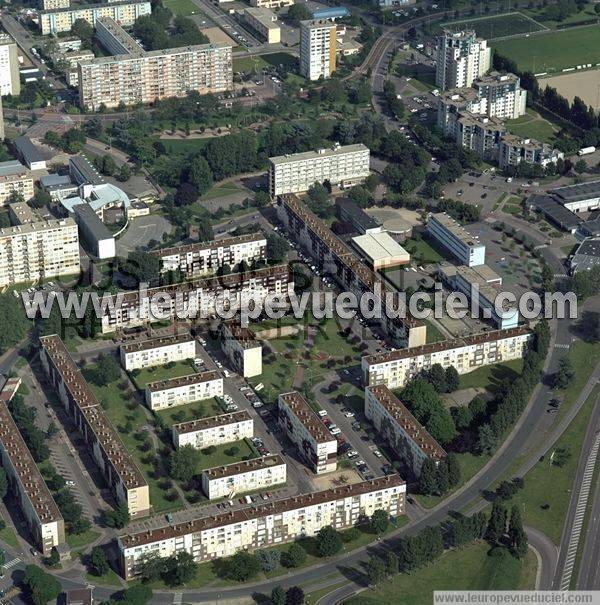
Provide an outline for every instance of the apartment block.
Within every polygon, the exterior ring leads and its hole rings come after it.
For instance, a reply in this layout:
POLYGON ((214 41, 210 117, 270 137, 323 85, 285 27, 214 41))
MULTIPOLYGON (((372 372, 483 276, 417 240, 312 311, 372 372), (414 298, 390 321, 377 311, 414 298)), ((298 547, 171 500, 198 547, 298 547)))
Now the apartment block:
POLYGON ((262 344, 255 338, 253 333, 248 329, 232 321, 221 324, 220 331, 220 340, 222 349, 235 371, 245 378, 253 377, 262 374, 262 344))
POLYGON ((199 419, 173 425, 172 430, 172 437, 175 448, 190 445, 196 449, 203 449, 210 446, 221 445, 253 437, 254 433, 254 427, 253 420, 248 411, 242 410, 237 412, 199 419))
POLYGON ((412 317, 404 307, 398 292, 390 287, 381 276, 372 270, 338 237, 328 228, 326 224, 307 208, 296 195, 282 195, 277 200, 277 214, 288 233, 313 259, 322 270, 336 279, 343 289, 353 293, 359 299, 364 294, 374 295, 373 303, 382 307, 382 327, 392 339, 402 347, 418 346, 426 342, 426 324, 412 317), (386 306, 393 304, 398 313, 385 313, 386 306))
POLYGON ((40 337, 40 360, 50 383, 75 426, 88 445, 90 453, 115 497, 117 502, 126 506, 132 518, 148 515, 151 507, 148 486, 141 472, 131 457, 101 406, 58 335, 40 337))
POLYGON ((297 392, 284 393, 278 396, 278 416, 279 424, 289 438, 293 442, 308 465, 316 474, 320 474, 335 471, 337 467, 337 440, 331 434, 321 419, 304 398, 297 392))
POLYGON ((473 84, 478 95, 480 107, 479 112, 488 116, 504 119, 514 119, 526 114, 526 107, 527 91, 520 87, 520 79, 517 75, 510 73, 501 73, 494 71, 479 77, 473 84))
POLYGON ((78 64, 80 106, 96 111, 102 106, 113 108, 123 104, 153 103, 159 100, 171 97, 184 97, 191 89, 201 94, 221 92, 231 88, 233 84, 232 59, 232 45, 214 43, 145 52, 120 26, 117 20, 104 19, 99 25, 104 46, 123 53, 114 56, 98 58, 78 64))
POLYGON ((255 7, 258 7, 271 9, 275 9, 292 6, 294 4, 294 0, 250 0, 250 4, 255 7))
POLYGON ((252 233, 213 241, 182 245, 149 252, 154 256, 158 256, 162 261, 161 272, 165 273, 171 271, 179 273, 186 278, 217 273, 215 272, 227 264, 231 269, 243 261, 250 265, 262 260, 266 260, 266 237, 261 233, 252 233))
POLYGON ((16 42, 7 34, 0 33, 0 96, 11 95, 16 96, 20 94, 21 88, 18 57, 18 50, 16 42))
POLYGON ((124 369, 129 371, 195 358, 196 348, 195 340, 188 332, 177 335, 153 338, 124 344, 120 346, 120 360, 124 369))
POLYGON ((351 527, 371 516, 377 510, 384 510, 393 517, 404 513, 406 485, 397 474, 364 482, 298 496, 219 514, 214 516, 198 518, 188 522, 121 536, 118 541, 122 574, 128 580, 139 574, 139 565, 149 554, 167 558, 183 551, 191 554, 196 562, 201 562, 229 556, 241 550, 252 550, 293 541, 297 538, 316 535, 322 527, 331 526, 339 530, 351 527))
POLYGON ((218 396, 223 397, 223 379, 216 371, 209 371, 161 381, 157 381, 147 384, 145 390, 145 400, 148 407, 153 411, 186 404, 207 399, 218 396))
POLYGON ((483 366, 522 358, 533 335, 532 331, 524 326, 511 329, 492 331, 454 340, 443 341, 426 345, 412 349, 404 349, 363 357, 362 362, 363 379, 366 386, 384 385, 391 389, 402 388, 412 379, 435 364, 439 364, 446 368, 453 365, 460 374, 465 374, 483 366))
POLYGON ((66 219, 41 221, 8 227, 0 228, 0 287, 27 282, 34 282, 42 279, 79 274, 80 269, 79 243, 77 226, 71 217, 66 219))
POLYGON ((454 88, 471 86, 476 79, 482 76, 489 70, 491 63, 491 49, 487 45, 486 41, 477 37, 474 31, 466 31, 456 32, 444 31, 437 41, 436 82, 436 86, 442 90, 454 88))
POLYGON ((123 26, 132 26, 138 17, 151 14, 151 4, 148 0, 136 1, 127 0, 120 2, 113 2, 98 4, 81 5, 70 7, 39 11, 39 23, 42 35, 54 35, 60 32, 69 32, 77 19, 83 19, 95 28, 97 20, 103 17, 112 18, 123 26))
POLYGON ((256 31, 263 40, 270 44, 280 43, 281 39, 281 31, 280 27, 277 23, 277 17, 272 11, 267 8, 262 7, 244 8, 243 15, 243 19, 252 29, 256 31))
POLYGON ((269 158, 269 190, 272 197, 285 194, 306 192, 315 182, 322 183, 327 180, 333 186, 348 187, 358 184, 368 177, 370 173, 370 150, 362 144, 344 146, 336 145, 330 148, 269 158))
POLYGON ((49 556, 52 548, 65 543, 65 527, 63 518, 39 470, 8 409, 5 398, 0 393, 0 461, 5 472, 9 483, 8 493, 12 495, 19 504, 19 509, 26 521, 35 548, 45 556, 49 556))
POLYGON ((499 151, 500 142, 502 138, 506 133, 506 128, 503 123, 499 118, 491 118, 466 112, 461 112, 453 126, 453 133, 446 136, 453 136, 457 146, 463 147, 471 150, 484 160, 497 160, 499 151))
POLYGON ((0 174, 0 205, 6 204, 13 193, 22 195, 25 200, 29 200, 33 197, 34 193, 33 179, 29 170, 22 166, 21 169, 13 171, 9 174, 0 174))
POLYGON ((113 296, 113 305, 108 305, 101 319, 102 333, 114 332, 119 329, 149 324, 156 321, 170 319, 180 313, 188 316, 206 318, 217 313, 217 309, 247 308, 250 303, 263 304, 266 300, 275 298, 284 301, 288 299, 294 288, 293 276, 287 265, 278 265, 244 273, 234 273, 217 277, 200 278, 190 281, 149 289, 142 293, 136 292, 119 293, 113 296))
POLYGON ((332 75, 336 68, 336 59, 337 31, 335 23, 330 20, 314 20, 310 21, 301 21, 300 26, 300 74, 310 80, 326 79, 332 75))
POLYGON ((546 143, 542 143, 532 138, 525 138, 514 135, 505 135, 500 142, 499 147, 498 162, 501 169, 504 170, 518 167, 521 163, 534 164, 538 165, 544 168, 550 164, 555 163, 560 159, 564 159, 564 153, 554 148, 546 143))
POLYGON ((240 462, 204 470, 201 475, 202 489, 209 500, 224 498, 232 498, 237 495, 269 488, 285 484, 286 480, 286 463, 280 455, 273 455, 240 462))
POLYGON ((419 477, 423 463, 427 459, 433 460, 436 464, 446 457, 446 452, 390 390, 384 385, 365 387, 365 414, 380 434, 401 459, 411 470, 415 477, 419 477))
POLYGON ((41 10, 48 10, 70 8, 70 0, 41 0, 40 5, 41 10))
POLYGON ((454 256, 458 260, 463 264, 470 267, 481 265, 485 263, 485 245, 482 244, 477 237, 470 234, 455 220, 445 213, 439 213, 435 214, 430 214, 427 223, 427 233, 454 256))

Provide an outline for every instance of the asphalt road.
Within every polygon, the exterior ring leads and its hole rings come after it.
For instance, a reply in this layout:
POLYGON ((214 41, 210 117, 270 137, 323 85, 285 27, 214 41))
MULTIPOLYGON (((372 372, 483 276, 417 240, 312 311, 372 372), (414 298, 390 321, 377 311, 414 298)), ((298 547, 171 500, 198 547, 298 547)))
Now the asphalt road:
POLYGON ((588 526, 586 532, 579 575, 577 583, 577 589, 582 590, 600 590, 600 567, 599 563, 600 559, 600 481, 597 481, 589 516, 588 526))

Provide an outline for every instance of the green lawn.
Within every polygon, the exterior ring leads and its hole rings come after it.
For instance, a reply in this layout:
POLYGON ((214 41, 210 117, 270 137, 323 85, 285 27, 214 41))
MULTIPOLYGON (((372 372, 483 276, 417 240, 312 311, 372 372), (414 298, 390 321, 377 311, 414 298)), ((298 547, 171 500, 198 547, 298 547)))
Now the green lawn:
POLYGON ((441 27, 449 29, 453 31, 460 31, 466 29, 474 29, 477 35, 487 40, 512 35, 525 34, 545 29, 541 25, 525 15, 518 13, 507 14, 477 18, 445 23, 441 27))
POLYGON ((427 334, 426 343, 432 343, 442 341, 446 339, 444 335, 431 321, 425 320, 426 325, 427 329, 427 334))
POLYGON ((4 528, 0 530, 0 540, 4 542, 13 548, 18 548, 19 544, 17 536, 15 532, 12 527, 7 524, 4 528))
POLYGON ((473 388, 485 388, 493 394, 504 379, 514 380, 522 370, 523 364, 521 359, 508 361, 504 363, 485 366, 466 374, 460 375, 460 389, 473 388))
POLYGON ((513 120, 508 120, 506 123, 509 132, 515 135, 527 138, 533 138, 543 142, 553 142, 558 129, 551 123, 545 119, 532 109, 528 109, 526 114, 513 120))
POLYGON ((204 138, 182 139, 160 139, 160 142, 164 147, 168 154, 181 154, 186 155, 194 153, 194 154, 202 150, 213 139, 210 137, 206 137, 204 138))
POLYGON ((179 423, 223 414, 224 412, 221 406, 216 399, 213 398, 190 404, 162 410, 155 411, 154 414, 162 418, 165 424, 170 426, 179 423))
POLYGON ((199 8, 190 0, 164 0, 163 4, 167 8, 172 11, 175 15, 179 15, 188 16, 197 13, 201 12, 199 8))
POLYGON ((530 71, 534 73, 557 72, 563 69, 589 64, 593 66, 600 61, 600 27, 593 25, 588 27, 572 28, 528 37, 503 40, 492 43, 492 47, 502 55, 514 60, 521 71, 530 71))
POLYGON ((80 549, 85 546, 96 540, 101 536, 100 532, 91 529, 79 535, 71 534, 67 534, 66 540, 71 549, 80 549))
POLYGON ((568 24, 571 25, 590 20, 591 19, 598 19, 598 15, 594 12, 594 6, 591 2, 583 5, 582 10, 577 11, 569 15, 561 22, 545 19, 545 10, 543 7, 540 9, 522 9, 523 13, 542 23, 546 27, 554 29, 559 25, 564 26, 568 24))
POLYGON ((121 587, 121 580, 119 575, 114 571, 111 568, 107 573, 101 576, 97 576, 87 573, 85 577, 87 581, 91 584, 95 585, 114 586, 121 587))
POLYGON ((214 446, 214 450, 211 454, 206 454, 202 450, 201 457, 197 475, 203 470, 219 466, 223 466, 244 460, 252 459, 257 457, 255 451, 246 440, 242 440, 225 444, 224 445, 214 446), (225 452, 232 449, 236 452, 229 454, 225 452))
POLYGON ((268 54, 254 57, 235 57, 233 60, 233 72, 239 72, 244 71, 248 72, 254 70, 262 70, 263 68, 276 67, 280 65, 288 66, 293 66, 297 63, 297 59, 291 54, 283 52, 276 52, 268 54))
POLYGON ((420 239, 409 239, 402 245, 411 255, 414 261, 420 264, 425 262, 425 264, 442 262, 445 260, 443 255, 426 240, 422 238, 420 239))
POLYGON ((197 373, 192 360, 177 361, 172 365, 170 364, 151 367, 142 369, 138 371, 130 372, 131 379, 139 390, 143 391, 148 383, 158 381, 174 378, 197 373))
POLYGON ((434 590, 513 590, 534 588, 537 563, 534 555, 530 550, 523 563, 515 558, 506 550, 502 551, 502 557, 488 557, 488 544, 476 543, 459 550, 447 552, 433 564, 408 574, 399 574, 376 589, 363 591, 357 596, 344 601, 344 605, 432 605, 434 590))
POLYGON ((205 200, 217 198, 227 196, 242 191, 235 183, 228 182, 214 187, 201 196, 200 200, 205 200))

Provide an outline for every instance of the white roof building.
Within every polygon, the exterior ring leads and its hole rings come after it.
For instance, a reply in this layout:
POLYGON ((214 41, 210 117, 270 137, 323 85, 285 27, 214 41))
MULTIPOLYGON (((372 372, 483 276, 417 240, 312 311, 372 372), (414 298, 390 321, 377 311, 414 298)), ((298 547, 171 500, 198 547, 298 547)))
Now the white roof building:
POLYGON ((410 254, 386 232, 370 232, 363 235, 352 238, 353 243, 366 258, 373 269, 376 270, 382 268, 406 264, 410 262, 410 254))

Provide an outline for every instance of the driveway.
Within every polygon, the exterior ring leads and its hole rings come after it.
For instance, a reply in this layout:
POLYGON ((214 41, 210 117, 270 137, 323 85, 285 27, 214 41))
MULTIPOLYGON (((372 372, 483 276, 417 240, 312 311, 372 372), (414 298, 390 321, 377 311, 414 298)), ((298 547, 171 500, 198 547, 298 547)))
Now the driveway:
POLYGON ((169 233, 171 229, 171 225, 168 220, 158 215, 153 214, 145 216, 139 217, 132 219, 124 234, 116 241, 117 256, 127 256, 131 251, 148 245, 151 240, 161 241, 164 234, 169 233))

